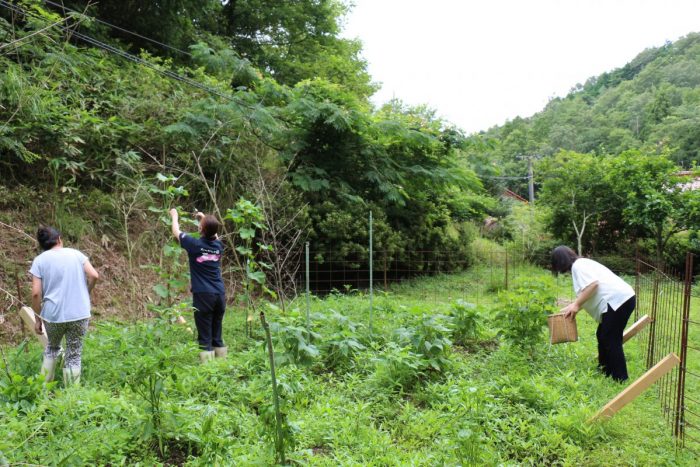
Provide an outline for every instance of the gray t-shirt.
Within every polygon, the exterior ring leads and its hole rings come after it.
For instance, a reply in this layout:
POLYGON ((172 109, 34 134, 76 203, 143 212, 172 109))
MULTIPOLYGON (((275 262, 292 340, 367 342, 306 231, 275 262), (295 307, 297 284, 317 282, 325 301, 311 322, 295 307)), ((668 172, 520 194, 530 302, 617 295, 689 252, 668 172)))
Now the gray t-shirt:
POLYGON ((46 251, 42 253, 34 259, 30 271, 32 275, 42 280, 42 306, 41 317, 48 322, 56 323, 76 321, 90 317, 90 300, 84 266, 88 259, 84 254, 77 250, 69 248, 59 248, 46 251))

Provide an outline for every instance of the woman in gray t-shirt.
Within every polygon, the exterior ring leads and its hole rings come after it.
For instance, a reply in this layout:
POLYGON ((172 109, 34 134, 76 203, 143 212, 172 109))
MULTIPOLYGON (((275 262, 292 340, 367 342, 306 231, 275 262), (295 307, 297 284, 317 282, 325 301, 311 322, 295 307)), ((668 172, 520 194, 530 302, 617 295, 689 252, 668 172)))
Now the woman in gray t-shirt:
POLYGON ((61 352, 61 342, 65 336, 66 347, 63 372, 64 384, 79 383, 81 367, 82 340, 87 330, 90 313, 90 293, 98 278, 98 274, 85 255, 76 249, 64 248, 59 231, 51 227, 39 227, 37 234, 37 238, 43 252, 34 259, 30 271, 33 277, 32 288, 32 307, 35 313, 41 317, 36 320, 35 332, 42 335, 42 327, 45 326, 48 339, 41 370, 47 381, 53 380, 57 360, 61 352))

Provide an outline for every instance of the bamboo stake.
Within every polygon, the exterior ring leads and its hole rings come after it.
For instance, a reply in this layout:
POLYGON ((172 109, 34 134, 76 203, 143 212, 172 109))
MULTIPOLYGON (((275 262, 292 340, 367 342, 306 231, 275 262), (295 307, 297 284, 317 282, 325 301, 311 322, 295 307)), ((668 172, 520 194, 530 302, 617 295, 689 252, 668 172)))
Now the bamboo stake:
POLYGON ((266 321, 264 312, 260 311, 260 320, 265 332, 267 346, 269 358, 273 397, 276 421, 276 449, 280 457, 280 461, 282 465, 286 465, 286 460, 284 447, 283 422, 279 403, 279 399, 275 368, 274 353, 269 325, 266 321))

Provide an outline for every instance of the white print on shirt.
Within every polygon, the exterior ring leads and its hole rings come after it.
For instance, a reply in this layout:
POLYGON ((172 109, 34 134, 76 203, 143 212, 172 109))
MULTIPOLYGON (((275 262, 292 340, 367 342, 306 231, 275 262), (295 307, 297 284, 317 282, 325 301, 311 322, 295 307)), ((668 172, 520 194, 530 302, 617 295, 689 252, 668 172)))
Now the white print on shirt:
POLYGON ((208 261, 213 261, 215 262, 220 260, 220 252, 218 249, 214 250, 205 248, 200 248, 202 255, 196 258, 197 263, 202 263, 208 261))

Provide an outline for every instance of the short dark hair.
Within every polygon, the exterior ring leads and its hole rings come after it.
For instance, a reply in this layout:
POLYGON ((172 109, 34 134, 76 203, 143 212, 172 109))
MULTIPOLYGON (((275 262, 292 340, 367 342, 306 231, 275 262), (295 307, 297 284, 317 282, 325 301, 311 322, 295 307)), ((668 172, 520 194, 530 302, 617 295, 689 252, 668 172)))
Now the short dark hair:
POLYGON ((201 230, 204 237, 212 241, 216 236, 219 230, 221 224, 214 215, 205 215, 200 222, 201 230))
POLYGON ((49 250, 58 244, 61 234, 58 230, 52 227, 48 226, 40 226, 37 231, 37 239, 41 248, 45 251, 49 250))
POLYGON ((551 264, 553 273, 563 273, 570 272, 573 264, 579 257, 573 249, 562 245, 557 247, 552 252, 551 264))

